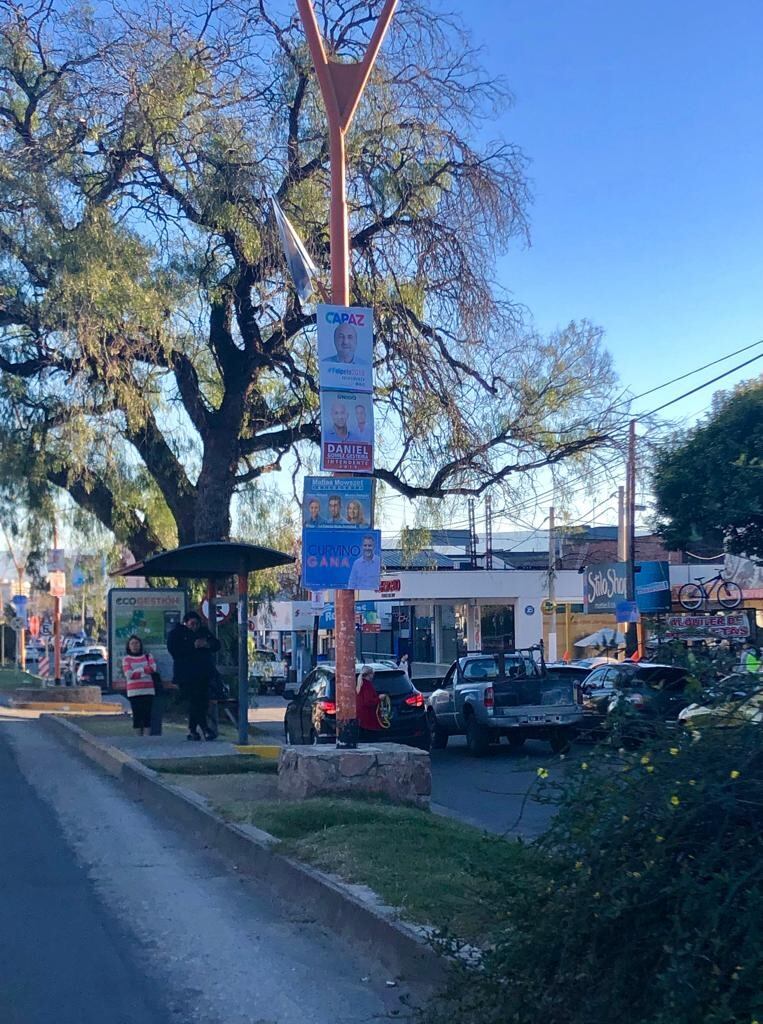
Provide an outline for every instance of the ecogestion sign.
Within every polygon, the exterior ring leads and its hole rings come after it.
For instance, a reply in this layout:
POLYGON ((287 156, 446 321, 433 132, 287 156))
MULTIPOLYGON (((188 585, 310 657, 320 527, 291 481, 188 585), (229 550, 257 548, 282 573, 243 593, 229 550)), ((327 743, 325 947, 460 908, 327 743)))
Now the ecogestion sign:
POLYGON ((371 392, 373 388, 373 314, 371 308, 359 307, 347 307, 319 304, 316 312, 320 388, 349 391, 371 392))
POLYGON ((112 588, 108 595, 108 608, 109 658, 111 686, 119 689, 125 685, 122 663, 128 637, 134 634, 142 639, 145 651, 153 656, 162 679, 171 681, 173 677, 173 664, 166 645, 168 633, 184 616, 186 609, 186 592, 175 589, 126 588, 112 588))
POLYGON ((374 437, 373 400, 371 395, 357 392, 320 390, 321 412, 321 469, 330 472, 369 474, 373 473, 374 457, 374 437))
POLYGON ((378 590, 380 585, 381 563, 381 532, 377 530, 350 531, 342 528, 334 529, 308 527, 303 530, 302 557, 302 582, 304 587, 310 590, 341 589, 378 590))
POLYGON ((709 636, 732 639, 744 639, 750 636, 750 627, 747 612, 722 614, 672 614, 665 617, 665 639, 682 639, 701 638, 709 636))

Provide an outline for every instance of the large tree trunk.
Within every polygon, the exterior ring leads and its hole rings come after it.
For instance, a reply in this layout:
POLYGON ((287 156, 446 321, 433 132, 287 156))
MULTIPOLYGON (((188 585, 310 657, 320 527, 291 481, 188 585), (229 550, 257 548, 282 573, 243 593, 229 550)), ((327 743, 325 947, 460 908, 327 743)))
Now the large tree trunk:
POLYGON ((231 504, 234 491, 234 480, 238 457, 238 432, 218 428, 206 440, 201 471, 196 484, 197 492, 193 530, 193 541, 180 541, 184 543, 229 540, 231 528, 231 504))

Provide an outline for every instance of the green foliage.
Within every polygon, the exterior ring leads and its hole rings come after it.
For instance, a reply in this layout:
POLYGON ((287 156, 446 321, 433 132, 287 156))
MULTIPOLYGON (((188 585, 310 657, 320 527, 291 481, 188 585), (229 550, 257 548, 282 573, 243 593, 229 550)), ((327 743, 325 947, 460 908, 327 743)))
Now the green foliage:
POLYGON ((728 551, 763 560, 763 467, 760 460, 763 449, 763 378, 759 378, 722 397, 706 421, 674 439, 674 443, 658 452, 653 481, 658 529, 671 548, 688 548, 699 539, 724 545, 728 551))
POLYGON ((463 1024, 617 1024, 749 1024, 763 1013, 763 728, 750 724, 737 728, 706 728, 701 734, 660 736, 633 754, 607 749, 576 754, 566 780, 550 789, 548 796, 560 800, 560 810, 547 834, 537 843, 537 857, 549 866, 549 876, 521 872, 505 878, 494 910, 502 924, 500 938, 485 955, 479 978, 457 970, 450 987, 449 1015, 463 1024))

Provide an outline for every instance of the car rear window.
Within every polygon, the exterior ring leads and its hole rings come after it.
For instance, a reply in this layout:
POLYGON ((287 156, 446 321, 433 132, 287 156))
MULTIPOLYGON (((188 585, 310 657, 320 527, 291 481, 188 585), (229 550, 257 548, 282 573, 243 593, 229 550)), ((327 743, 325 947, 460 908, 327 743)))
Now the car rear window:
POLYGON ((581 681, 589 676, 592 671, 588 668, 576 666, 562 667, 547 667, 547 678, 566 681, 573 680, 577 680, 581 681))
POLYGON ((641 666, 627 676, 625 681, 626 685, 644 685, 663 688, 675 687, 684 685, 687 678, 687 671, 681 668, 653 666, 641 666))
MULTIPOLYGON (((405 672, 393 669, 387 670, 377 670, 374 675, 373 684, 378 693, 387 694, 391 696, 398 696, 415 692, 415 688, 405 672)), ((330 688, 330 693, 332 700, 335 693, 335 678, 332 674, 330 688)))

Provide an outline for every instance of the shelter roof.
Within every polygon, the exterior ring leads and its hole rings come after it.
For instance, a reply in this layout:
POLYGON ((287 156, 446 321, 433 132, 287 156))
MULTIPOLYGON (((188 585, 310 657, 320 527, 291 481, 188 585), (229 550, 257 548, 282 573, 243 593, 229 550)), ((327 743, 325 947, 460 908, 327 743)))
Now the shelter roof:
POLYGON ((295 563, 295 557, 276 550, 247 543, 221 541, 192 544, 161 552, 117 571, 110 575, 129 577, 169 576, 179 578, 219 579, 260 570, 295 563))

